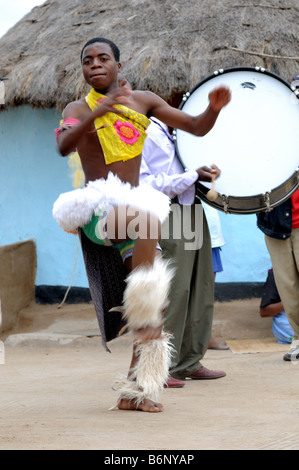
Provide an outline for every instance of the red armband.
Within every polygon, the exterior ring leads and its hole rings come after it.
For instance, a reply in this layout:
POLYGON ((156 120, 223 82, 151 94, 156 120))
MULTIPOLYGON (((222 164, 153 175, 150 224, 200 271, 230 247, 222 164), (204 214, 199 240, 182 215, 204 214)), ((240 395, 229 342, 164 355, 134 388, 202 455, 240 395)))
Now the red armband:
POLYGON ((58 138, 62 132, 66 129, 74 127, 80 124, 81 123, 79 120, 72 118, 68 118, 66 119, 61 121, 60 125, 61 126, 53 131, 55 132, 57 141, 58 141, 58 138))

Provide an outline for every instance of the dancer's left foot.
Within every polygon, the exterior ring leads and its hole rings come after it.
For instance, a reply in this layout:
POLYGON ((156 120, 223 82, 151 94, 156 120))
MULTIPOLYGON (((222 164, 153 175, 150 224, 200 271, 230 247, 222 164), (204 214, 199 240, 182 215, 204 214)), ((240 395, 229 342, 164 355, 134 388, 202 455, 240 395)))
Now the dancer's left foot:
POLYGON ((121 410, 136 410, 155 413, 164 411, 163 410, 163 405, 152 401, 153 400, 145 399, 138 405, 132 400, 125 399, 121 399, 119 403, 118 404, 118 408, 121 410))

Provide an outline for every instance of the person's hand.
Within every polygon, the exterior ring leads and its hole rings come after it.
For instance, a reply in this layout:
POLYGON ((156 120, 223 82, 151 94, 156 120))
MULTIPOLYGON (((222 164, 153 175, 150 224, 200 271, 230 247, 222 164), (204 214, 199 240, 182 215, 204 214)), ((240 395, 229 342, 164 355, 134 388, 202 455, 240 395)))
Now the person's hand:
POLYGON ((110 92, 108 92, 106 96, 110 97, 114 99, 119 103, 127 102, 129 97, 131 96, 133 92, 131 87, 125 78, 121 78, 118 82, 120 86, 116 89, 110 92))
POLYGON ((99 101, 99 105, 97 109, 93 112, 94 118, 100 117, 104 115, 109 112, 118 113, 116 114, 121 114, 124 112, 114 107, 115 105, 120 104, 125 105, 129 103, 129 98, 132 93, 130 86, 123 85, 110 92, 103 98, 99 101))
POLYGON ((211 93, 210 91, 209 97, 210 105, 215 112, 220 112, 222 108, 228 104, 230 102, 231 98, 231 92, 229 88, 225 86, 221 86, 217 88, 215 88, 211 93))
POLYGON ((205 166, 201 167, 200 168, 196 170, 198 174, 198 181, 211 182, 214 175, 216 180, 220 175, 221 174, 221 170, 214 164, 210 166, 212 167, 205 166))

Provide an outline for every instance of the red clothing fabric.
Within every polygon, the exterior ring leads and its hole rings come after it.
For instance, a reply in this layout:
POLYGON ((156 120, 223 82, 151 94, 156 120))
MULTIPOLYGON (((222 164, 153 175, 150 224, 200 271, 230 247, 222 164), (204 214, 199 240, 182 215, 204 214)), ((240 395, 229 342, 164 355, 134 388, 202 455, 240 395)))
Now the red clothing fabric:
POLYGON ((299 190, 298 190, 293 194, 292 199, 292 207, 293 205, 292 212, 292 228, 299 228, 299 190))

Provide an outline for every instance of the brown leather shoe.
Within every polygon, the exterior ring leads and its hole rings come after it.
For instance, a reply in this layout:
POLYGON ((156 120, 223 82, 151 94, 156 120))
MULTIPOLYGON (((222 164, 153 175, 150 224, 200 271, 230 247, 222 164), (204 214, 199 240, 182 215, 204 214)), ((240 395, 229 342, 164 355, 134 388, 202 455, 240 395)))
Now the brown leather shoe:
POLYGON ((202 366, 200 369, 189 376, 187 377, 196 380, 201 380, 216 379, 221 378, 226 376, 226 373, 222 371, 218 371, 210 370, 202 366))
POLYGON ((185 381, 183 380, 179 380, 174 378, 170 376, 168 376, 168 378, 165 384, 164 383, 164 388, 180 388, 184 387, 185 383, 185 381))

